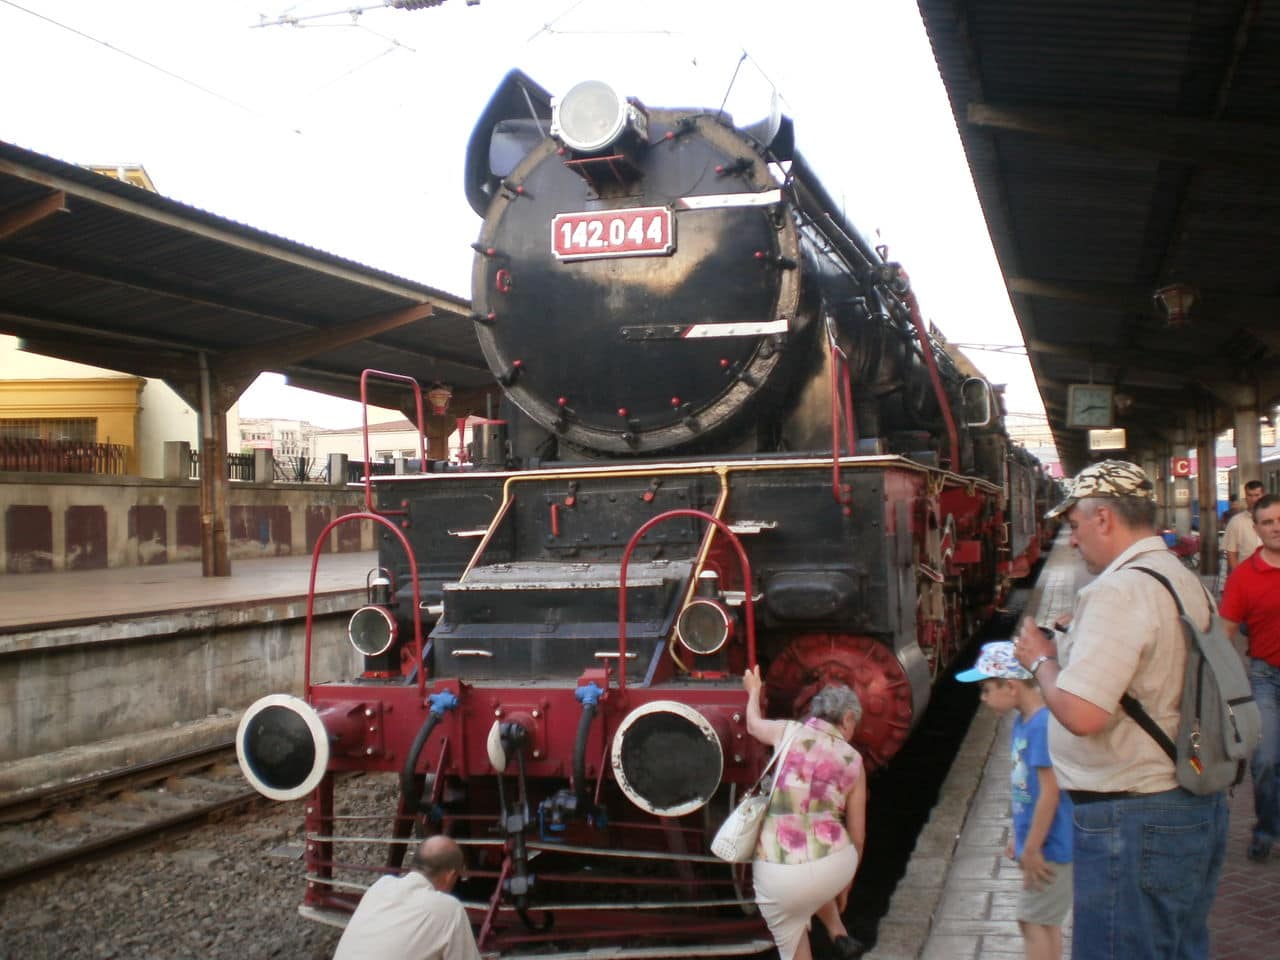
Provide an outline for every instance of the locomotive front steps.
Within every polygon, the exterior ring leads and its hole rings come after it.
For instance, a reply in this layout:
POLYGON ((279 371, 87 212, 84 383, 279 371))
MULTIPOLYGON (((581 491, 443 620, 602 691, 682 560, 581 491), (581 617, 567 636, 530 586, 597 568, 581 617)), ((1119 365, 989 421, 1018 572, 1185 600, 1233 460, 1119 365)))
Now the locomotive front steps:
MULTIPOLYGON (((601 660, 616 659, 618 648, 618 594, 621 576, 620 563, 529 561, 476 567, 461 582, 444 585, 442 616, 431 634, 436 674, 476 679, 490 676, 511 676, 513 670, 532 677, 576 678, 585 670, 602 666, 601 660)), ((655 650, 664 642, 679 608, 691 570, 690 562, 659 560, 630 562, 627 573, 627 679, 643 678, 655 650)))

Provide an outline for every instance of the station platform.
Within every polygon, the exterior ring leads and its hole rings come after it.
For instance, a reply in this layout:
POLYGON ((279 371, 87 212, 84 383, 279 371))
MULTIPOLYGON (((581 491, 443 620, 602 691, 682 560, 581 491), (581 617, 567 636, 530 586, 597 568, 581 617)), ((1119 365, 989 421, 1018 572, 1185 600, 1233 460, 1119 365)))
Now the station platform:
MULTIPOLYGON (((0 575, 0 700, 12 727, 0 747, 0 796, 231 741, 242 709, 265 693, 300 690, 305 662, 305 629, 311 556, 235 559, 230 577, 206 578, 198 561, 102 570, 0 575)), ((366 574, 378 564, 376 551, 324 554, 318 566, 313 614, 319 643, 310 663, 321 678, 350 675, 350 644, 336 641, 351 611, 366 601, 366 574)))
MULTIPOLYGON (((151 566, 120 567, 100 570, 0 575, 0 634, 13 634, 109 620, 284 600, 306 596, 311 565, 310 555, 235 559, 229 577, 203 577, 200 562, 180 562, 151 566)), ((378 563, 376 551, 322 555, 317 570, 317 595, 348 592, 363 586, 366 572, 378 563)))
MULTIPOLYGON (((1022 881, 1019 865, 1003 856, 1010 829, 1010 760, 1008 746, 1013 717, 998 718, 980 706, 931 817, 882 923, 876 948, 866 954, 867 960, 1011 960, 1025 955, 1015 912, 1022 881)), ((1276 906, 1280 901, 1280 856, 1261 864, 1246 860, 1245 851, 1254 818, 1251 782, 1247 779, 1233 792, 1227 855, 1211 915, 1211 956, 1218 960, 1253 960, 1278 956, 1276 906)), ((1070 610, 1076 590, 1091 579, 1077 553, 1062 536, 1046 561, 1032 599, 1036 622, 1047 624, 1070 610)), ((1064 956, 1070 957, 1070 918, 1064 928, 1064 956)), ((1212 591, 1214 577, 1205 577, 1205 583, 1212 591)))

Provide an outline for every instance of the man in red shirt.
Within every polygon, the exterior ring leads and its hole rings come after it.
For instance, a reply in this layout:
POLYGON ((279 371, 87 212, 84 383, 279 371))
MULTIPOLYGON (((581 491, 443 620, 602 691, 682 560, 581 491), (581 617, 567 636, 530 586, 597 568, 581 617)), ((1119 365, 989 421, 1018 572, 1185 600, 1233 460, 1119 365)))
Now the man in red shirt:
POLYGON ((1261 739, 1251 761, 1256 821, 1247 853, 1249 860, 1265 861, 1270 853, 1272 844, 1280 835, 1280 495, 1265 495, 1251 506, 1254 527, 1260 541, 1260 547, 1233 570, 1227 582, 1220 611, 1233 640, 1242 623, 1247 626, 1250 684, 1262 716, 1261 739))

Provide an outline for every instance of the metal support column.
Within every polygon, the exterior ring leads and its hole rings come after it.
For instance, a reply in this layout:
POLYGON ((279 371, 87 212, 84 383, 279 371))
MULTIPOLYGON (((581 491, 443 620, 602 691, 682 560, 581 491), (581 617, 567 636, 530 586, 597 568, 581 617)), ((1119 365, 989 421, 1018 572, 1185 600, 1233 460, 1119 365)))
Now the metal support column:
POLYGON ((1214 429, 1214 411, 1209 409, 1201 413, 1201 427, 1197 434, 1198 489, 1197 494, 1200 506, 1199 517, 1200 549, 1200 570, 1202 574, 1216 575, 1218 559, 1218 531, 1216 441, 1214 429))
POLYGON ((1244 484, 1249 480, 1261 480, 1261 454, 1259 413, 1256 404, 1242 406, 1238 404, 1234 410, 1234 431, 1237 460, 1237 489, 1233 491, 1239 498, 1240 505, 1244 505, 1244 484))
POLYGON ((205 353, 199 354, 199 375, 201 446, 200 459, 201 551, 203 575, 223 577, 231 574, 227 528, 228 505, 226 472, 224 452, 226 447, 225 406, 221 401, 221 391, 214 390, 214 384, 205 353))
POLYGON ((1166 460, 1166 469, 1168 473, 1168 511, 1166 517, 1166 526, 1185 536, 1190 530, 1190 480, 1184 477, 1175 477, 1167 466, 1174 458, 1187 456, 1192 442, 1194 419, 1194 414, 1188 414, 1187 419, 1188 426, 1178 428, 1173 433, 1171 456, 1166 460))

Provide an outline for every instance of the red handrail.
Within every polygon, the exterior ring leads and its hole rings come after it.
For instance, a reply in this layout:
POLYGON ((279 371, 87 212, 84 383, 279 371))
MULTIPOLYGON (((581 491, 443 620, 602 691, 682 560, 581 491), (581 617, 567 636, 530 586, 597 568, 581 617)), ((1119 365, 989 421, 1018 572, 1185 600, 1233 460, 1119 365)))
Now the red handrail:
POLYGON ((840 459, 840 420, 844 420, 846 436, 845 440, 850 456, 856 455, 856 425, 851 390, 851 376, 847 360, 833 339, 830 346, 832 370, 831 384, 832 484, 833 497, 846 516, 852 514, 852 490, 841 483, 840 459))
MULTIPOLYGON (((412 385, 415 398, 420 451, 420 469, 426 470, 426 457, 423 401, 421 388, 415 378, 404 375, 371 369, 366 369, 361 372, 360 389, 362 412, 362 428, 365 471, 365 500, 366 510, 371 513, 376 513, 371 496, 371 481, 372 473, 370 465, 367 409, 368 405, 367 392, 367 381, 371 375, 395 381, 405 382, 412 385)), ((406 511, 383 511, 388 514, 399 515, 406 511)))
POLYGON ((640 526, 628 541, 623 553, 620 568, 620 580, 618 610, 619 620, 619 690, 625 690, 626 684, 626 576, 631 555, 640 538, 656 524, 675 517, 697 517, 713 524, 725 534, 738 556, 745 587, 745 598, 748 668, 754 668, 756 664, 756 651, 752 581, 749 561, 739 539, 723 521, 703 511, 692 509, 673 509, 653 517, 640 526))
POLYGON ((906 288, 903 298, 910 311, 911 317, 938 404, 947 430, 949 447, 947 464, 951 470, 959 470, 959 448, 958 435, 950 405, 942 385, 932 348, 916 298, 909 286, 909 278, 905 270, 898 266, 898 274, 906 288))
POLYGON ((330 532, 340 524, 355 520, 369 520, 383 525, 397 537, 409 560, 413 602, 413 617, 419 698, 425 697, 425 665, 423 661, 423 644, 420 601, 420 587, 417 562, 406 538, 398 526, 379 514, 368 512, 357 512, 340 516, 329 523, 320 533, 313 548, 306 607, 304 661, 304 687, 309 699, 311 692, 311 665, 312 633, 314 614, 315 584, 320 554, 330 532))

